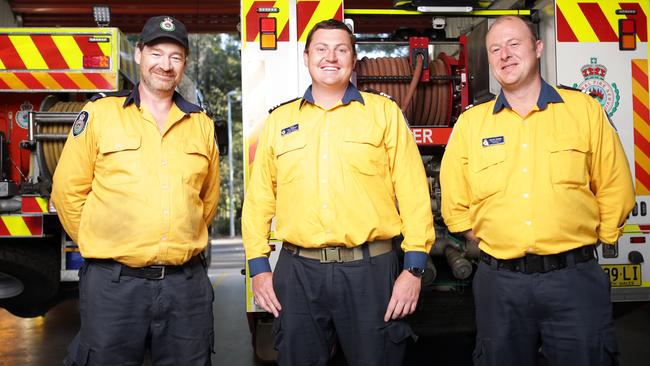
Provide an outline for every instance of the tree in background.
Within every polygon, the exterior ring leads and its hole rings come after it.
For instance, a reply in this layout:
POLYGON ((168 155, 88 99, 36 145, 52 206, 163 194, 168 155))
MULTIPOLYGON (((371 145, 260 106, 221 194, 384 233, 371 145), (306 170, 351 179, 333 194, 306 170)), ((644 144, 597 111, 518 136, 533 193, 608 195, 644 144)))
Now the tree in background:
MULTIPOLYGON (((232 90, 241 91, 241 72, 240 41, 237 35, 223 34, 191 34, 190 39, 190 55, 185 74, 195 82, 204 99, 203 103, 208 115, 216 121, 225 129, 227 118, 227 93, 232 90)), ((244 193, 243 174, 243 148, 241 103, 231 98, 233 131, 232 135, 233 139, 232 144, 234 172, 234 193, 235 221, 236 231, 240 233, 240 216, 244 193)), ((223 154, 220 162, 221 182, 221 193, 217 213, 213 227, 213 233, 223 235, 229 233, 229 188, 228 181, 229 173, 227 156, 223 154)), ((227 133, 225 138, 219 138, 220 144, 227 144, 227 133)))

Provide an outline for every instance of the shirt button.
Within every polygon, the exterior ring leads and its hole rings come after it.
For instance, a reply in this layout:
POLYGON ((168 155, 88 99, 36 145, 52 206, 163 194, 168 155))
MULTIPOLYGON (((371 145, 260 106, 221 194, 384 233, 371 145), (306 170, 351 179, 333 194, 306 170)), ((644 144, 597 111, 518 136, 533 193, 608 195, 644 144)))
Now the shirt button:
POLYGON ((523 198, 528 199, 529 198, 529 194, 528 193, 524 193, 523 196, 523 198))
POLYGON ((529 253, 533 253, 535 251, 534 248, 530 247, 528 249, 527 247, 527 252, 529 253))
POLYGON ((167 166, 167 161, 165 160, 164 159, 161 163, 162 166, 167 166))
POLYGON ((527 220, 526 222, 525 220, 525 224, 529 226, 533 225, 532 224, 532 221, 531 220, 527 220))
POLYGON ((168 189, 168 185, 166 184, 162 184, 161 187, 161 189, 166 190, 168 189))
POLYGON ((323 160, 326 160, 327 158, 327 154, 323 154, 322 157, 323 160))
POLYGON ((122 144, 116 144, 115 147, 118 148, 122 148, 122 144))
POLYGON ((527 148, 528 146, 529 145, 525 143, 521 145, 522 147, 523 148, 527 148))
POLYGON ((170 215, 169 214, 169 210, 165 209, 164 211, 163 209, 163 214, 166 216, 170 215))
POLYGON ((524 167, 522 170, 523 173, 527 173, 528 172, 528 168, 524 167))
POLYGON ((166 241, 167 240, 167 236, 165 235, 164 234, 161 238, 162 241, 166 241))
POLYGON ((324 204, 321 206, 325 209, 329 208, 328 207, 328 204, 324 204))
POLYGON ((324 184, 328 183, 327 182, 327 179, 323 179, 320 181, 324 184))

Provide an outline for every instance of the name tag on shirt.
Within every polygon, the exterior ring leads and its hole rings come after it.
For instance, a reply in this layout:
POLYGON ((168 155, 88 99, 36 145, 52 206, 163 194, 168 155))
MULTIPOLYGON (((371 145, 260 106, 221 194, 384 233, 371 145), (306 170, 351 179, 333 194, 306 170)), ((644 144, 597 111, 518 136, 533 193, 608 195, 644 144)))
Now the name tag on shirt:
POLYGON ((505 140, 503 136, 498 136, 494 137, 482 138, 482 145, 483 147, 487 147, 495 145, 501 145, 505 143, 505 140))
POLYGON ((295 124, 293 125, 288 127, 281 130, 281 136, 284 136, 297 131, 299 130, 299 124, 295 124))

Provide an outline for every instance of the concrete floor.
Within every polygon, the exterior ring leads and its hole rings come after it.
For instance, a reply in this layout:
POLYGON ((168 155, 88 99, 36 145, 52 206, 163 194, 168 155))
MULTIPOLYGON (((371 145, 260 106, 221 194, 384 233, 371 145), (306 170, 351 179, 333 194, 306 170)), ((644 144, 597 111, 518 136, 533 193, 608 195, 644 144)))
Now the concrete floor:
MULTIPOLYGON (((244 258, 240 240, 223 239, 214 242, 212 266, 208 272, 216 292, 214 307, 215 321, 215 353, 212 365, 244 366, 255 366, 261 364, 255 362, 251 349, 251 339, 246 319, 244 300, 244 278, 240 273, 244 258)), ((68 300, 54 308, 43 317, 28 319, 14 317, 3 309, 0 309, 0 366, 48 366, 61 365, 61 361, 65 356, 67 345, 79 329, 78 304, 76 300, 68 300)), ((615 321, 621 349, 621 366, 646 366, 650 364, 650 303, 640 305, 617 306, 617 312, 622 313, 615 321)), ((417 343, 409 345, 408 351, 409 355, 405 365, 415 364, 419 366, 434 365, 471 365, 471 351, 473 340, 470 336, 458 337, 421 338, 417 343)), ((333 364, 340 365, 346 364, 340 359, 333 364)))

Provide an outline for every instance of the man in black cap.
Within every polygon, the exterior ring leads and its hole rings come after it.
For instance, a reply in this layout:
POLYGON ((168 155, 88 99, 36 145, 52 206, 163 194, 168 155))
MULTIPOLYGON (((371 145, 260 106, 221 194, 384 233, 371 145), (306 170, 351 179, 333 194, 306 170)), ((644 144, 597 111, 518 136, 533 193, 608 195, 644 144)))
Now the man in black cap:
POLYGON ((133 90, 94 96, 76 118, 54 175, 52 197, 60 219, 69 236, 78 244, 85 261, 79 272, 81 329, 69 349, 65 365, 140 365, 148 348, 154 365, 210 365, 213 345, 213 291, 202 254, 208 241, 208 227, 214 215, 219 193, 218 152, 213 123, 200 107, 187 101, 175 90, 182 78, 188 53, 188 38, 185 26, 171 16, 158 16, 147 20, 134 54, 136 63, 140 66, 141 80, 133 90))

